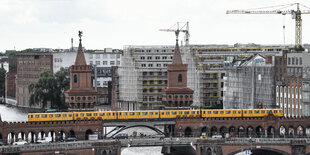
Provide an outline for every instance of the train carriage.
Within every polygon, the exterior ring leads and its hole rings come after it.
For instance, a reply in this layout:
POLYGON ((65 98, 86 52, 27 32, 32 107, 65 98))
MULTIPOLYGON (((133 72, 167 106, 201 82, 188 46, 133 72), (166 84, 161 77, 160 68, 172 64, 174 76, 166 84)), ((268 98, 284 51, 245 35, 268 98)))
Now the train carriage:
POLYGON ((62 112, 58 113, 32 113, 28 114, 28 121, 61 121, 70 120, 74 120, 73 115, 73 113, 71 112, 62 112))

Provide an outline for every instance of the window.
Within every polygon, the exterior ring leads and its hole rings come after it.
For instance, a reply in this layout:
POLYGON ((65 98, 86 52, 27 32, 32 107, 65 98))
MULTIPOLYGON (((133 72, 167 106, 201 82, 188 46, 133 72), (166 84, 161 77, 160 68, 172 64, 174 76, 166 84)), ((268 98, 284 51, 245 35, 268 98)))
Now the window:
POLYGON ((101 113, 98 115, 102 116, 105 116, 105 113, 101 113))
POLYGON ((110 61, 110 65, 115 65, 115 61, 110 61))
POLYGON ((108 64, 107 61, 103 61, 103 65, 107 65, 108 64))
POLYGON ((153 64, 148 64, 148 67, 153 67, 153 64))
POLYGON ((141 67, 146 67, 146 64, 141 64, 141 67))
POLYGON ((91 113, 87 113, 86 116, 91 116, 91 113))
POLYGON ((147 57, 148 60, 152 60, 152 57, 150 56, 147 57))
POLYGON ((218 114, 218 111, 213 111, 213 114, 218 114))
POLYGON ((161 67, 161 64, 157 64, 157 67, 161 67))
POLYGON ((178 76, 178 82, 181 83, 182 81, 182 75, 180 73, 178 76))
POLYGON ((225 111, 225 114, 230 114, 232 112, 230 111, 225 111))
POLYGON ((100 54, 96 54, 96 59, 100 59, 100 54))
POLYGON ((155 59, 158 60, 160 59, 160 56, 156 56, 155 59))
POLYGON ((61 117, 61 114, 56 114, 55 117, 61 117))
POLYGON ((42 114, 41 117, 42 118, 46 118, 48 116, 46 114, 42 114))
POLYGON ((115 55, 114 54, 110 54, 110 58, 115 58, 115 55))
POLYGON ((77 83, 77 75, 74 75, 74 83, 77 83))
POLYGON ((96 65, 100 65, 100 61, 96 61, 96 65))
POLYGON ((53 118, 53 114, 50 114, 49 117, 52 118, 53 118))
POLYGON ((117 65, 120 65, 120 61, 117 61, 117 65))
POLYGON ((141 60, 145 60, 145 57, 143 56, 140 57, 141 60))

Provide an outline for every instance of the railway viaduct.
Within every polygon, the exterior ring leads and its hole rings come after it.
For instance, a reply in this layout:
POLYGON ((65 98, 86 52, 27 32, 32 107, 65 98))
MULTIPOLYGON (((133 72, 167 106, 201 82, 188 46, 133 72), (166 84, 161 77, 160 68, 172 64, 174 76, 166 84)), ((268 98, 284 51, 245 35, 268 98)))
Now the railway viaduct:
MULTIPOLYGON (((100 136, 102 135, 102 121, 100 120, 73 121, 46 122, 8 122, 0 120, 0 139, 5 143, 12 143, 19 140, 24 140, 32 143, 39 139, 41 139, 48 136, 52 137, 52 141, 61 141, 69 137, 75 137, 79 140, 83 140, 88 139, 88 134, 97 134, 100 136)), ((97 138, 103 138, 99 137, 97 138)))

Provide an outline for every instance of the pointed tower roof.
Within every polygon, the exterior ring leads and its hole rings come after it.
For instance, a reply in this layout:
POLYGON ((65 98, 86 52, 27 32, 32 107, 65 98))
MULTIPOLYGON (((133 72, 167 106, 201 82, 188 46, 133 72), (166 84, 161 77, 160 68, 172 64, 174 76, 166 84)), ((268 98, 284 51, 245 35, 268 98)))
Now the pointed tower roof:
POLYGON ((172 64, 182 64, 182 59, 181 54, 179 49, 178 40, 176 43, 173 59, 172 64))
POLYGON ((76 57, 75 64, 76 65, 87 65, 86 62, 83 50, 81 41, 82 39, 81 40, 82 35, 82 31, 79 31, 79 38, 80 36, 79 42, 80 40, 79 45, 76 57))

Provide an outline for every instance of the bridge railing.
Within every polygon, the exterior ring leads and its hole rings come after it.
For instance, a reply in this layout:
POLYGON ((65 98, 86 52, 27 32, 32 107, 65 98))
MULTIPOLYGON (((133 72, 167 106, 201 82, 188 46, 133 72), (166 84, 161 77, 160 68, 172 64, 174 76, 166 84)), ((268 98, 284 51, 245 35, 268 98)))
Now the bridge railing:
MULTIPOLYGON (((4 153, 25 152, 39 151, 52 150, 63 150, 68 149, 66 150, 75 149, 87 148, 91 148, 94 146, 91 144, 98 142, 96 141, 79 141, 77 142, 70 142, 54 143, 36 144, 17 145, 11 145, 1 146, 0 148, 0 152, 4 153)), ((113 142, 111 141, 104 141, 107 142, 113 142)))
POLYGON ((225 143, 275 143, 280 144, 278 143, 288 144, 292 142, 293 141, 304 141, 308 144, 310 144, 310 138, 227 138, 229 139, 225 139, 225 143))

